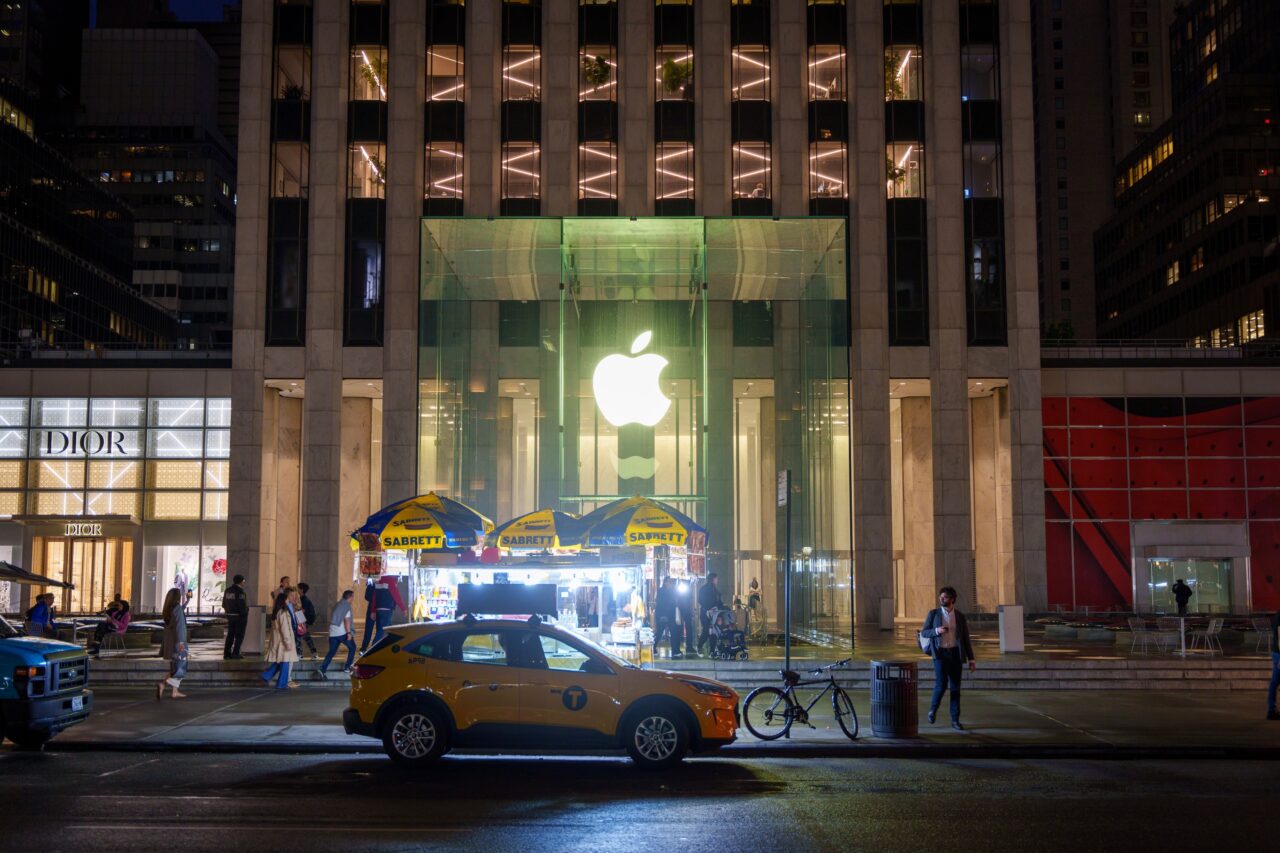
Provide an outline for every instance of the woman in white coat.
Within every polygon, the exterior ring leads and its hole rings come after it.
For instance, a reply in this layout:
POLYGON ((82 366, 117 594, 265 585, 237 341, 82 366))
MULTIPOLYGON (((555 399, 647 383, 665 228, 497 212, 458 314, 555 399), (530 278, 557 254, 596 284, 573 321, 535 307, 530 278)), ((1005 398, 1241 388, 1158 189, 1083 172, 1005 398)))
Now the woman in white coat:
POLYGON ((296 641, 296 630, 289 606, 287 593, 282 593, 276 597, 271 615, 265 659, 271 664, 261 676, 264 682, 270 684, 273 677, 276 677, 276 689, 288 689, 297 683, 289 680, 291 665, 299 660, 296 641))

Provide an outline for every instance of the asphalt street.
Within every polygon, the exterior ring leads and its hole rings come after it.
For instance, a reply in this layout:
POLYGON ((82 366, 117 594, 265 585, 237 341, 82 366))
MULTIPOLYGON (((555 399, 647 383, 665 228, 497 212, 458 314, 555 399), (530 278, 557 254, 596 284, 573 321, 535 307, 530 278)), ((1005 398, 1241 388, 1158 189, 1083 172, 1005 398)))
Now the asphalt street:
POLYGON ((1280 801, 1280 778, 1274 762, 1058 761, 839 759, 692 759, 676 770, 658 774, 637 771, 621 758, 450 757, 427 771, 406 771, 377 756, 220 755, 21 752, 0 749, 0 833, 6 849, 136 851, 155 850, 292 850, 472 849, 533 851, 856 850, 1257 850, 1274 848, 1274 805, 1280 801))

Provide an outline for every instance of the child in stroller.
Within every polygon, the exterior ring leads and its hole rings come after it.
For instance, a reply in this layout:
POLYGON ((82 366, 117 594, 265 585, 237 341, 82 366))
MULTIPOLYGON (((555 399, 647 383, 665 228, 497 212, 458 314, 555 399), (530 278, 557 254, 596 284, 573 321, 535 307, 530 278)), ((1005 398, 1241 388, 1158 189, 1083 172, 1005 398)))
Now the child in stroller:
POLYGON ((745 633, 738 627, 733 609, 722 608, 712 611, 712 622, 709 634, 711 642, 710 656, 714 659, 725 660, 747 660, 748 656, 745 633))

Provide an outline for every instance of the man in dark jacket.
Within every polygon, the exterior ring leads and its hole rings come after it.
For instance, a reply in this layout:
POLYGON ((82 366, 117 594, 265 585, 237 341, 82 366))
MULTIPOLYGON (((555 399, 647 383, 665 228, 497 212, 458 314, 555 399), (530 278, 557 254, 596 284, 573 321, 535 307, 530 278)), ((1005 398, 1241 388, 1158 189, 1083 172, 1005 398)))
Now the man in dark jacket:
POLYGON ((1280 714, 1277 710, 1277 690, 1280 685, 1280 610, 1273 617, 1270 624, 1269 648, 1270 648, 1273 668, 1268 690, 1268 705, 1267 720, 1280 720, 1280 714))
POLYGON ((318 659, 317 650, 311 635, 312 627, 317 619, 315 606, 308 597, 309 584, 300 581, 298 587, 305 625, 305 629, 299 636, 297 643, 297 649, 301 659, 301 644, 304 639, 309 649, 313 660, 318 659))
POLYGON ((226 638, 224 644, 224 659, 229 660, 242 659, 241 650, 247 624, 247 595, 243 587, 244 576, 238 574, 234 576, 232 584, 225 589, 222 601, 222 607, 228 623, 226 638))
POLYGON ((945 690, 950 689, 950 713, 954 730, 963 730, 960 720, 960 702, 961 682, 964 663, 968 663, 970 673, 976 669, 976 662, 965 617, 954 606, 957 596, 955 589, 948 586, 939 591, 939 607, 929 611, 921 634, 931 639, 929 652, 934 661, 935 681, 928 717, 930 724, 935 722, 937 710, 945 690))
POLYGON ((722 598, 717 586, 717 573, 711 572, 707 577, 705 582, 698 592, 698 608, 701 621, 701 630, 697 644, 697 652, 701 654, 709 637, 709 632, 713 621, 714 611, 721 609, 723 605, 722 598))
POLYGON ((361 649, 362 654, 369 646, 371 641, 375 643, 382 638, 396 608, 405 610, 395 578, 390 576, 384 576, 379 578, 369 580, 365 590, 365 599, 368 604, 366 615, 365 629, 361 649))
POLYGON ((655 615, 656 625, 654 637, 654 655, 657 656, 659 645, 665 635, 668 639, 672 659, 681 657, 681 635, 676 624, 676 591, 674 578, 667 576, 656 594, 655 615))
POLYGON ((1178 615, 1185 616, 1187 612, 1187 606, 1189 601, 1193 594, 1192 588, 1186 584, 1183 579, 1177 579, 1171 590, 1176 602, 1178 615))

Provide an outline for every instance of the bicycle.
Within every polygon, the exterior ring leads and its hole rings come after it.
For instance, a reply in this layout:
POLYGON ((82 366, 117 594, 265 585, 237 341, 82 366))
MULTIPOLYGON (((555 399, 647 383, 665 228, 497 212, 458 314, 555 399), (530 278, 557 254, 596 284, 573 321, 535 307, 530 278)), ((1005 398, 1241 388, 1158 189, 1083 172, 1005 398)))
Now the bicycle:
POLYGON ((792 726, 798 722, 815 728, 809 721, 809 712, 828 692, 832 692, 832 706, 838 725, 849 739, 856 741, 859 729, 856 712, 846 691, 837 684, 834 677, 834 670, 849 665, 849 658, 824 667, 808 670, 809 675, 827 674, 825 679, 803 681, 799 673, 789 670, 780 671, 783 678, 784 688, 765 686, 753 690, 747 697, 743 705, 743 720, 748 730, 756 737, 763 740, 774 740, 789 734, 792 726), (825 683, 824 688, 806 705, 802 705, 796 694, 796 688, 825 683))

